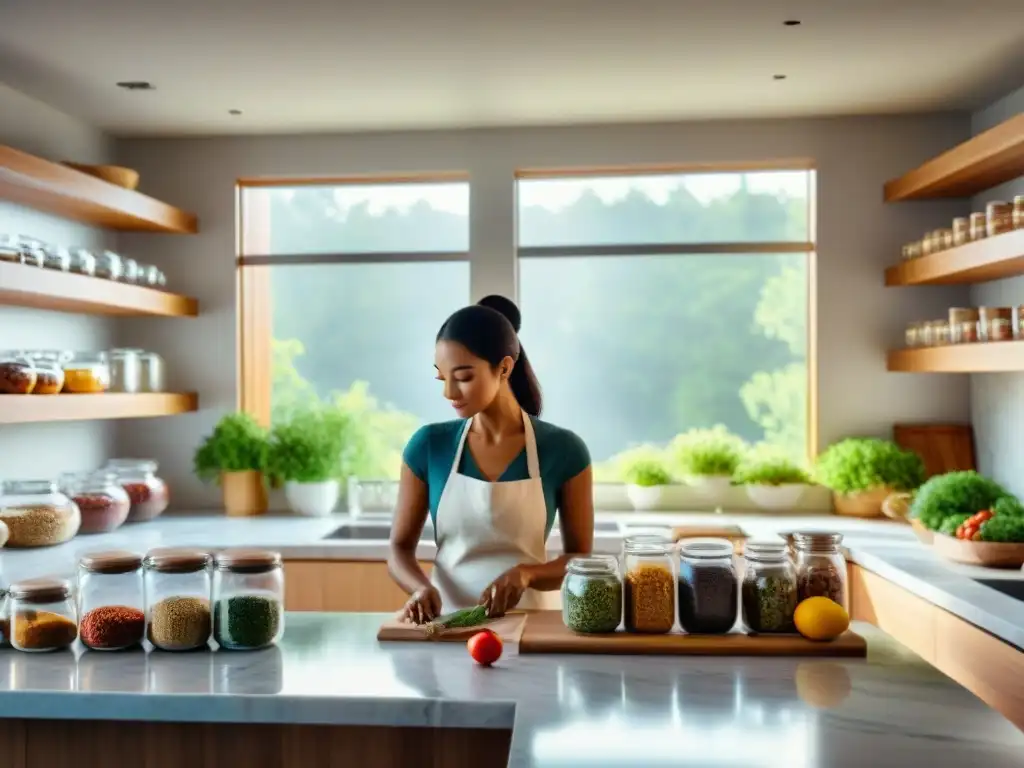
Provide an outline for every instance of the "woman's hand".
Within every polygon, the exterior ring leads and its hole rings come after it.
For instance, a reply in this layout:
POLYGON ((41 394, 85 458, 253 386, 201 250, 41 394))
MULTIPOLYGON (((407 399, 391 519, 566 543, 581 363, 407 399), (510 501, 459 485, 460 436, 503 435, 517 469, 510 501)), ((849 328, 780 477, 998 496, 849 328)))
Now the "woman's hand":
POLYGON ((418 589, 407 601, 402 612, 402 620, 414 623, 419 625, 427 623, 435 619, 440 615, 441 607, 441 598, 437 589, 431 585, 418 589))
POLYGON ((500 617, 517 605, 526 589, 530 586, 529 571, 522 565, 512 567, 497 578, 485 589, 480 598, 480 603, 487 609, 488 617, 500 617))

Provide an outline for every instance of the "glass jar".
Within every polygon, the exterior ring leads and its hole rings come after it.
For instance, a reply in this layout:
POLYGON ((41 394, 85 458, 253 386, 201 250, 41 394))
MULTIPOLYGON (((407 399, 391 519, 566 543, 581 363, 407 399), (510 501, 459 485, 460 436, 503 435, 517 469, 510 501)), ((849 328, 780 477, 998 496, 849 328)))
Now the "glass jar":
POLYGON ((932 323, 933 346, 944 346, 949 344, 951 340, 950 326, 947 320, 937 320, 932 323))
POLYGON ((666 542, 628 540, 625 545, 624 570, 624 625, 627 631, 638 633, 663 634, 671 631, 675 620, 675 579, 673 566, 672 545, 666 542))
POLYGON ((0 394, 31 394, 35 387, 37 379, 37 372, 33 363, 23 352, 12 350, 7 351, 0 351, 0 394))
POLYGON ((164 392, 166 387, 165 376, 165 368, 163 359, 158 353, 146 351, 140 354, 140 392, 164 392))
POLYGON ((137 393, 142 391, 141 386, 140 358, 143 351, 138 349, 118 348, 110 351, 108 356, 110 372, 110 384, 109 391, 123 393, 137 393))
POLYGON ((62 363, 65 377, 63 391, 67 393, 78 394, 95 394, 107 391, 110 383, 110 376, 109 365, 103 355, 88 353, 76 353, 62 363))
POLYGON ((840 549, 843 536, 837 533, 813 532, 802 533, 798 532, 793 534, 798 597, 800 601, 816 596, 827 597, 847 609, 847 567, 845 558, 840 549))
POLYGON ((21 249, 16 236, 5 233, 0 233, 0 262, 17 263, 22 263, 21 249))
POLYGON ((93 650, 119 650, 140 645, 145 636, 145 606, 141 556, 125 551, 105 551, 85 554, 79 561, 78 574, 78 614, 80 618, 79 632, 83 645, 93 650))
POLYGON ((64 493, 60 492, 56 483, 46 480, 13 480, 0 483, 0 520, 6 524, 9 531, 7 547, 38 547, 51 546, 63 543, 75 536, 79 529, 81 521, 79 509, 64 493))
POLYGON ((1017 339, 1024 339, 1024 305, 1018 305, 1015 309, 1016 319, 1014 325, 1014 337, 1017 339))
POLYGON ((951 249, 954 245, 955 241, 953 230, 949 228, 944 228, 939 230, 938 231, 938 251, 951 249))
POLYGON ((138 283, 140 278, 140 266, 138 262, 132 258, 124 257, 122 260, 122 274, 120 279, 124 282, 134 284, 138 283))
POLYGON ((957 217, 952 221, 953 245, 956 246, 963 245, 970 241, 970 221, 968 217, 957 217))
POLYGON ((8 588, 0 586, 0 648, 10 646, 10 610, 8 588))
POLYGON ((211 636, 211 602, 210 555, 198 550, 179 548, 163 548, 150 551, 143 560, 147 625, 147 638, 156 648, 173 651, 190 650, 206 646, 211 636))
POLYGON ((275 552, 252 549, 228 549, 217 553, 214 559, 215 567, 213 586, 213 636, 221 648, 233 650, 250 650, 268 647, 278 642, 284 631, 284 576, 281 555, 275 552))
POLYGON ((1002 201, 992 201, 987 204, 986 209, 986 232, 988 237, 990 237, 1012 231, 1013 227, 1013 204, 1002 201))
POLYGON ((67 248, 47 244, 42 247, 43 255, 43 267, 49 269, 66 272, 70 270, 70 253, 67 248))
POLYGON ((970 213, 969 222, 969 239, 972 241, 977 241, 987 237, 987 218, 986 213, 980 212, 970 213))
POLYGON ((966 343, 973 343, 978 341, 978 327, 979 313, 977 309, 971 308, 949 308, 950 341, 955 344, 966 343))
POLYGON ((730 541, 722 539, 692 539, 680 544, 678 591, 679 623, 686 632, 697 634, 725 634, 735 626, 739 610, 739 583, 733 559, 734 547, 730 541))
POLYGON ((905 331, 905 347, 912 348, 919 346, 921 342, 920 335, 920 323, 913 323, 908 325, 905 331))
POLYGON ((118 482, 117 475, 110 470, 76 475, 67 478, 63 487, 64 491, 79 508, 81 519, 79 534, 92 534, 105 533, 115 530, 125 522, 129 514, 131 503, 127 493, 118 482))
POLYGON ((1013 202, 1012 217, 1012 224, 1015 230, 1024 228, 1024 195, 1019 195, 1014 197, 1013 202))
POLYGON ((23 235, 18 235, 17 240, 21 255, 21 263, 29 266, 42 267, 45 260, 45 256, 44 243, 34 238, 23 235))
POLYGON ((38 395, 49 395, 58 394, 62 391, 65 375, 60 359, 60 352, 45 350, 47 351, 31 351, 24 353, 31 361, 36 371, 36 382, 31 394, 38 395))
POLYGON ((115 459, 109 461, 106 468, 115 473, 118 482, 130 497, 131 505, 127 522, 145 522, 158 516, 167 508, 169 501, 169 489, 165 482, 155 474, 159 465, 153 460, 126 459, 115 459))
POLYGON ((121 257, 117 254, 111 251, 104 251, 96 256, 95 276, 106 279, 113 280, 120 280, 124 273, 123 263, 121 257))
POLYGON ((935 249, 935 241, 933 232, 927 232, 924 236, 921 241, 922 255, 925 256, 930 255, 935 249))
POLYGON ((10 586, 11 640, 12 646, 19 651, 34 652, 52 651, 71 647, 78 635, 77 616, 70 583, 66 580, 42 578, 16 582, 10 586))
POLYGON ((978 307, 979 317, 979 337, 981 341, 986 342, 1006 341, 1013 339, 1013 315, 1011 307, 978 307))
POLYGON ((781 541, 748 541, 745 546, 745 571, 741 587, 743 623, 749 632, 757 634, 790 633, 794 632, 793 616, 797 605, 797 579, 796 572, 788 557, 786 543, 781 541))
POLYGON ((919 346, 929 347, 934 345, 935 339, 933 322, 927 321, 920 324, 919 329, 919 346))
POLYGON ((77 247, 70 249, 69 271, 73 273, 89 276, 93 276, 96 274, 97 262, 96 256, 90 251, 84 248, 77 247))
POLYGON ((574 557, 569 561, 561 592, 562 600, 563 621, 566 627, 577 633, 610 633, 618 629, 622 616, 622 587, 616 558, 609 556, 574 557))

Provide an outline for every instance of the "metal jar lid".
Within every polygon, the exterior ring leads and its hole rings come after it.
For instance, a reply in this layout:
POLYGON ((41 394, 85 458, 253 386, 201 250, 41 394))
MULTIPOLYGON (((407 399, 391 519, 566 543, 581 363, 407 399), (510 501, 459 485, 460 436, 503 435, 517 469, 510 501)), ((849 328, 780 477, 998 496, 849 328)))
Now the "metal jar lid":
POLYGON ((71 585, 66 579, 46 578, 37 578, 16 582, 10 586, 9 593, 13 599, 37 604, 60 602, 71 596, 71 585))
POLYGON ((272 551, 252 548, 236 548, 232 549, 226 549, 216 553, 214 557, 215 566, 219 570, 240 573, 259 573, 268 572, 281 566, 282 560, 280 553, 272 551))
POLYGON ((79 563, 82 568, 92 573, 112 575, 130 573, 138 570, 142 567, 143 558, 138 554, 124 550, 107 550, 109 551, 90 552, 81 557, 79 563))
POLYGON ((201 550, 185 548, 157 548, 149 551, 145 557, 143 563, 146 569, 164 573, 192 573, 207 569, 211 561, 211 556, 206 552, 201 550))

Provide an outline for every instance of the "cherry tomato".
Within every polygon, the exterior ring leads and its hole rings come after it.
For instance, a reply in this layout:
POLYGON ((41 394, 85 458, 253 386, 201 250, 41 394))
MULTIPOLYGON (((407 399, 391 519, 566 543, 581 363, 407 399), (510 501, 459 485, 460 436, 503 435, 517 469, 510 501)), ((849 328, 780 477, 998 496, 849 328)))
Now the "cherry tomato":
POLYGON ((962 538, 966 540, 971 540, 978 531, 978 526, 970 523, 965 525, 964 532, 962 538))
POLYGON ((980 530, 977 530, 973 535, 970 540, 973 541, 981 541, 982 539, 982 534, 980 530))
POLYGON ((970 518, 969 522, 979 524, 986 521, 990 519, 994 516, 993 512, 988 510, 984 510, 977 513, 970 518))
POLYGON ((501 657, 503 650, 503 643, 497 634, 489 630, 484 630, 475 634, 468 640, 467 645, 470 656, 479 664, 483 666, 490 666, 501 657))
POLYGON ((965 523, 962 523, 957 526, 955 533, 955 537, 959 539, 963 538, 965 526, 965 523))

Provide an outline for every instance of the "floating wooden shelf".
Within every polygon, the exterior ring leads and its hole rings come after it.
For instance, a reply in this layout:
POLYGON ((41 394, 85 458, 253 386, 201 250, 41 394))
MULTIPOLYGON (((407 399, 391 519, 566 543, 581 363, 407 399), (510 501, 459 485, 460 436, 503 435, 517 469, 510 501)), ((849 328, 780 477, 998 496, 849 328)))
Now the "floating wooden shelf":
POLYGON ((901 176, 886 183, 884 189, 884 199, 888 202, 917 199, 970 196, 1024 174, 1024 114, 1020 114, 976 136, 901 176))
POLYGON ((1024 228, 1015 231, 969 243, 944 251, 904 261, 886 270, 884 283, 888 286, 896 286, 979 283, 1024 274, 1024 228))
POLYGON ((190 234, 197 233, 197 219, 194 215, 137 192, 119 187, 87 174, 0 144, 0 198, 89 224, 119 230, 190 234))
POLYGON ((916 372, 961 373, 1024 371, 1024 340, 986 343, 973 343, 924 348, 911 348, 892 351, 888 354, 887 367, 889 371, 916 372))
POLYGON ((198 304, 195 299, 146 287, 137 286, 98 278, 7 262, 0 262, 0 304, 4 304, 69 312, 110 315, 177 317, 198 315, 198 304))
POLYGON ((0 395, 0 424, 86 420, 98 420, 165 416, 198 410, 198 396, 194 393, 168 393, 118 394, 111 393, 91 395, 62 394, 58 395, 0 395))

